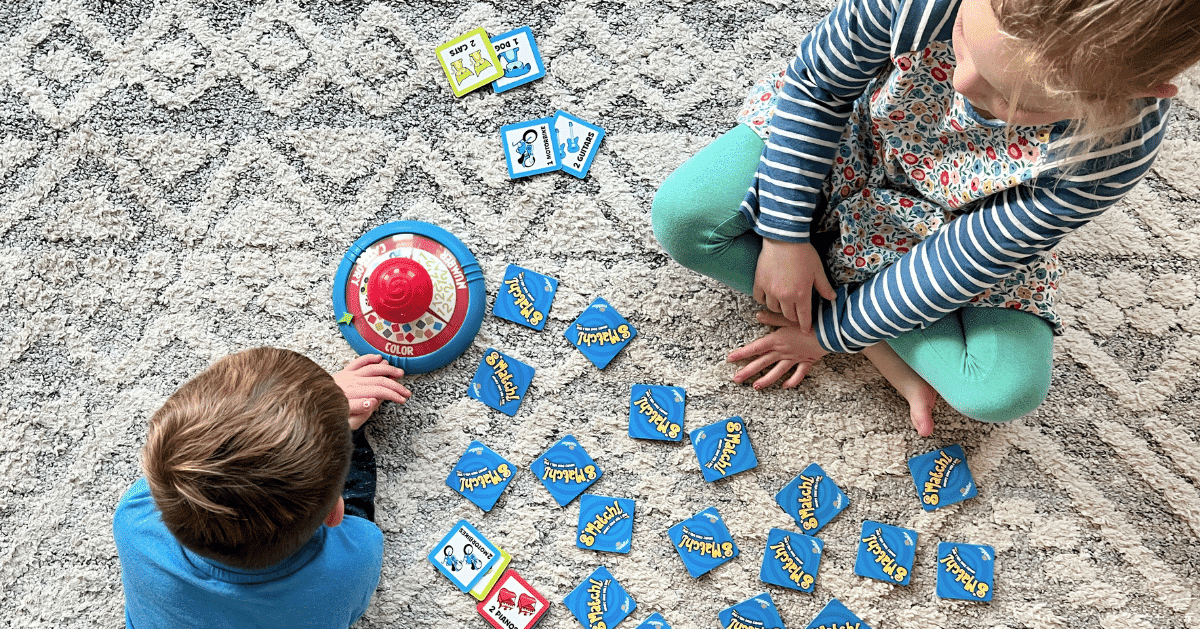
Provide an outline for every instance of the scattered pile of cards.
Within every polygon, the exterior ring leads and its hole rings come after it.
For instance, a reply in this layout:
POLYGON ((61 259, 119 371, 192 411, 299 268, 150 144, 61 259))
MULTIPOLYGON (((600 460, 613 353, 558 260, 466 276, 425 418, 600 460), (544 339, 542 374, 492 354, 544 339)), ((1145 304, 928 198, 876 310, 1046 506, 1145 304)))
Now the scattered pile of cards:
MULTIPOLYGON (((430 551, 429 560, 462 591, 468 591, 480 601, 476 609, 495 627, 528 629, 538 622, 548 606, 546 599, 508 566, 511 556, 491 543, 466 521, 461 521, 430 551)), ((556 442, 529 466, 558 504, 564 507, 580 496, 576 544, 582 549, 628 554, 632 540, 635 502, 630 499, 588 494, 581 496, 604 473, 573 436, 568 435, 556 442)), ((516 466, 479 441, 473 441, 447 478, 447 484, 486 512, 491 510, 516 473, 516 466)), ((581 583, 563 602, 588 627, 593 626, 586 620, 589 616, 602 617, 611 627, 631 613, 637 606, 606 568, 601 567, 581 583)), ((665 624, 645 626, 667 629, 665 624)))
MULTIPOLYGON (((477 28, 437 47, 435 52, 454 94, 459 97, 490 83, 498 94, 546 76, 545 66, 529 26, 525 26, 489 39, 485 29, 477 28)), ((500 133, 509 175, 513 179, 560 170, 582 179, 587 175, 605 133, 602 128, 563 111, 559 110, 554 116, 501 126, 500 133)))
MULTIPOLYGON (((565 329, 564 336, 574 345, 599 369, 604 369, 637 334, 636 328, 602 297, 598 297, 565 329)), ((495 300, 492 311, 495 316, 538 330, 544 329, 558 284, 557 279, 514 265, 509 265, 495 300)), ((515 416, 535 374, 534 367, 495 349, 488 348, 468 389, 468 395, 509 416, 515 416)))
MULTIPOLYGON (((817 464, 810 464, 775 496, 779 506, 793 518, 803 533, 774 528, 769 531, 760 571, 760 581, 798 591, 813 592, 825 543, 814 535, 849 505, 849 499, 817 464)), ((994 549, 986 545, 940 542, 937 549, 936 595, 940 598, 990 602, 994 585, 994 549)), ((895 585, 908 585, 912 575, 918 532, 869 520, 863 522, 854 573, 895 585)), ((740 551, 716 508, 710 507, 671 528, 667 533, 690 575, 695 579, 738 556, 740 551)), ((975 486, 961 446, 955 445, 912 458, 908 463, 921 505, 930 510, 975 496, 975 486)), ((705 459, 722 461, 725 457, 701 453, 701 442, 721 439, 720 447, 709 446, 705 452, 729 452, 730 474, 750 468, 738 462, 737 446, 748 443, 741 418, 736 417, 690 432, 706 478, 714 481, 712 466, 705 465, 705 459)), ((721 626, 776 628, 784 627, 768 592, 721 611, 721 626)), ((834 598, 807 627, 870 627, 834 598)))
MULTIPOLYGON (((508 568, 513 557, 493 544, 467 521, 459 520, 428 555, 429 561, 462 591, 468 592, 478 600, 476 609, 487 622, 497 629, 530 629, 540 621, 549 609, 549 601, 513 569, 508 568)), ((606 567, 601 566, 588 576, 562 601, 585 629, 602 626, 613 627, 636 610, 636 603, 606 567)), ((653 614, 638 626, 648 629, 670 629, 660 614, 653 614)))
POLYGON ((559 109, 552 117, 541 118, 502 126, 500 131, 510 178, 517 178, 561 170, 581 179, 585 177, 597 153, 599 145, 605 134, 603 129, 559 109))
MULTIPOLYGON (((825 542, 814 536, 849 505, 849 498, 816 463, 808 466, 776 494, 776 501, 802 532, 771 528, 761 563, 760 581, 809 594, 814 590, 825 542)), ((580 548, 606 552, 629 553, 633 535, 635 502, 629 499, 583 493, 604 473, 575 437, 567 434, 528 466, 560 507, 580 497, 576 544, 580 548)), ((503 572, 510 558, 463 521, 430 553, 430 560, 462 589, 483 600, 478 609, 485 617, 511 612, 508 627, 532 627, 546 601, 513 571, 503 572), (488 596, 490 587, 509 578, 514 584, 494 596, 488 596)), ((869 520, 862 523, 855 574, 900 586, 908 585, 912 575, 918 531, 869 520)), ((710 507, 671 527, 667 534, 690 576, 696 579, 741 554, 717 508, 710 507)), ((990 602, 994 585, 994 551, 991 546, 943 542, 938 545, 936 593, 941 598, 990 602)), ((921 505, 936 508, 975 496, 975 486, 961 446, 955 445, 912 458, 908 463, 921 505)), ((517 467, 482 443, 473 440, 445 482, 486 512, 491 510, 516 473, 517 467)), ((733 417, 690 432, 705 479, 712 481, 722 477, 719 467, 731 475, 755 466, 744 420, 733 417)), ((597 617, 611 627, 633 612, 637 603, 602 565, 563 600, 586 629, 597 617)), ((645 416, 646 407, 665 419, 653 422, 647 438, 662 439, 658 426, 681 420, 683 392, 680 388, 636 384, 631 390, 631 428, 645 416)), ((783 627, 769 593, 765 593, 721 611, 722 626, 783 627)), ((849 625, 870 628, 834 598, 808 627, 849 625)), ((638 627, 670 629, 657 613, 638 627)))
POLYGON ((530 27, 524 26, 492 38, 488 36, 484 28, 477 28, 437 47, 435 52, 456 97, 460 97, 490 83, 497 94, 541 78, 546 74, 545 68, 530 27))
MULTIPOLYGON (((509 566, 511 555, 493 545, 466 521, 459 521, 428 555, 431 562, 460 588, 479 599, 478 610, 496 629, 529 629, 545 615, 549 602, 509 566)), ((813 593, 825 544, 815 535, 850 505, 848 496, 813 462, 779 491, 775 501, 795 522, 800 532, 771 528, 762 558, 760 581, 785 588, 813 593)), ((603 476, 603 470, 573 435, 563 436, 528 466, 561 508, 579 498, 576 546, 600 552, 630 553, 636 504, 632 499, 584 493, 603 476)), ((855 574, 903 587, 910 583, 914 565, 918 531, 866 519, 859 534, 855 574)), ((667 535, 691 577, 697 578, 736 558, 741 552, 716 507, 709 507, 667 529, 667 535)), ((747 422, 738 415, 688 431, 702 477, 712 483, 758 466, 747 422)), ((990 602, 994 587, 994 548, 984 545, 942 542, 937 547, 936 595, 942 598, 990 602)), ((932 510, 969 499, 977 494, 962 446, 954 445, 911 458, 908 463, 921 508, 932 510)), ((634 439, 679 442, 684 436, 686 391, 681 387, 634 383, 630 389, 628 435, 634 439)), ((447 485, 487 512, 492 511, 519 468, 480 441, 472 441, 446 480, 447 485)), ((544 329, 558 284, 557 279, 510 264, 493 306, 493 315, 540 331, 544 329)), ((604 369, 638 331, 603 298, 596 298, 563 333, 598 369, 604 369)), ((533 377, 534 368, 493 348, 486 350, 468 394, 507 415, 515 415, 533 377)), ((634 612, 637 604, 607 568, 601 565, 562 600, 586 629, 601 622, 611 628, 634 612)), ((722 626, 784 627, 769 593, 764 593, 720 611, 722 626)), ((870 628, 834 598, 807 627, 853 626, 870 628)), ((638 625, 638 629, 671 629, 657 612, 638 625)))

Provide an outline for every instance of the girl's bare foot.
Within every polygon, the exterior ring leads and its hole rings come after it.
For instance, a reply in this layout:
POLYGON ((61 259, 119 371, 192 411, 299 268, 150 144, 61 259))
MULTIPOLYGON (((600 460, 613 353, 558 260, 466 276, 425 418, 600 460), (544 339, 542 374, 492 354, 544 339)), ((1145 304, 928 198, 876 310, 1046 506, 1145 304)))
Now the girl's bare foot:
POLYGON ((910 420, 920 436, 931 436, 934 426, 932 411, 937 399, 937 392, 903 361, 886 342, 880 342, 861 351, 877 368, 888 381, 907 401, 910 407, 910 420))
POLYGON ((919 384, 911 394, 903 394, 910 406, 910 420, 920 436, 925 437, 932 435, 934 427, 934 421, 932 415, 932 411, 937 399, 937 394, 933 387, 921 379, 919 384))

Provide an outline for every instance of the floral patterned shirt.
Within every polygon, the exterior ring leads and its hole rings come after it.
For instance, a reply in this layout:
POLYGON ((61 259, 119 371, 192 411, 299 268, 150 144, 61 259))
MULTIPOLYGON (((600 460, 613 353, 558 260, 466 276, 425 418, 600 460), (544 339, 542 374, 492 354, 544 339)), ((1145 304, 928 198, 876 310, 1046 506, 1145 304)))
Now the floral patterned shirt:
MULTIPOLYGON (((1091 220, 1121 198, 1144 176, 1157 153, 1170 104, 1168 100, 1146 99, 1128 124, 1123 144, 1071 155, 1065 123, 1029 134, 1020 133, 1009 141, 950 145, 963 136, 963 121, 989 126, 952 88, 941 95, 923 95, 924 105, 888 112, 908 123, 929 115, 931 127, 924 133, 902 132, 879 151, 889 187, 922 198, 958 216, 862 283, 840 285, 836 301, 822 301, 816 316, 819 342, 830 351, 850 352, 929 324, 1002 284, 1017 270, 1032 265, 1069 233, 1091 220)), ((909 65, 947 49, 960 0, 843 0, 800 44, 799 52, 784 74, 761 163, 741 208, 762 237, 807 243, 814 218, 838 190, 829 187, 847 123, 861 98, 870 103, 869 85, 891 64, 894 79, 909 65)), ((934 60, 930 73, 943 72, 946 86, 952 73, 951 59, 934 60)), ((1002 122, 990 125, 1006 133, 1002 122)))

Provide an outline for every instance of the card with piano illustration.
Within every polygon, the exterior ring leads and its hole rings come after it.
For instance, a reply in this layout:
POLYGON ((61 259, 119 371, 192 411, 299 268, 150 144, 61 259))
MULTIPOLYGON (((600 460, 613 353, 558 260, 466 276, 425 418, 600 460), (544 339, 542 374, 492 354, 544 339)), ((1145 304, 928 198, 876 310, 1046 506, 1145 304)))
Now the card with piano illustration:
POLYGON ((535 589, 526 582, 515 570, 509 569, 500 577, 487 596, 477 604, 477 610, 491 626, 497 629, 530 629, 540 621, 549 608, 549 602, 535 589))

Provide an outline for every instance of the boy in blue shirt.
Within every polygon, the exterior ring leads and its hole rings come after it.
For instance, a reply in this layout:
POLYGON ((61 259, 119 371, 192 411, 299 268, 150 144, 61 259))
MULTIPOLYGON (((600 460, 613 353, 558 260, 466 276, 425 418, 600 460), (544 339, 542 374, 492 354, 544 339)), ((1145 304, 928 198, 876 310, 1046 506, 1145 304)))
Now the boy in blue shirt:
POLYGON ((122 568, 127 628, 145 629, 272 627, 346 629, 363 614, 377 585, 382 568, 383 534, 372 521, 375 480, 374 456, 360 428, 383 399, 403 403, 412 394, 395 380, 404 374, 378 356, 360 356, 333 377, 300 353, 272 348, 256 348, 225 357, 182 386, 152 418, 142 463, 144 474, 121 499, 114 517, 114 534, 122 568))

